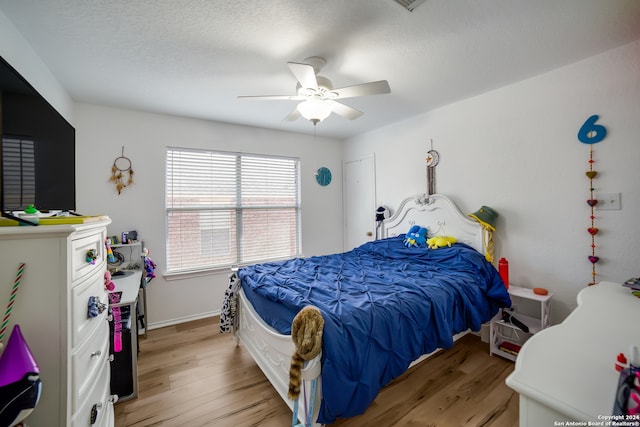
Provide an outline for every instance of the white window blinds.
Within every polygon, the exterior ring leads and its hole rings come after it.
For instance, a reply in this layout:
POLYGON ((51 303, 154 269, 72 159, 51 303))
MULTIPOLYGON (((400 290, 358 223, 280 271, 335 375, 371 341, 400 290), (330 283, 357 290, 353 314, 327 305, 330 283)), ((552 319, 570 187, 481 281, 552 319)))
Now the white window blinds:
POLYGON ((294 257, 299 255, 299 218, 300 208, 299 185, 299 159, 175 148, 168 148, 166 170, 167 260, 167 273, 174 273, 194 271, 294 257))
POLYGON ((2 180, 4 201, 3 206, 23 209, 30 205, 35 205, 35 186, 36 180, 35 157, 35 144, 33 140, 22 139, 15 137, 6 137, 2 139, 2 167, 3 173, 2 180))

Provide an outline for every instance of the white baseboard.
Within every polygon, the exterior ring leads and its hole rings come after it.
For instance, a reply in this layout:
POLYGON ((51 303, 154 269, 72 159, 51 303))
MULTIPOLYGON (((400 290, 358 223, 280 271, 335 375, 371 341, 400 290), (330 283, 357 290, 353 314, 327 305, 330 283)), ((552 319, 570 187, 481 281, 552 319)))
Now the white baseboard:
POLYGON ((148 326, 149 330, 151 330, 179 324, 186 323, 192 321, 199 320, 216 316, 220 316, 220 310, 210 312, 197 314, 198 315, 189 316, 158 322, 149 323, 148 326))

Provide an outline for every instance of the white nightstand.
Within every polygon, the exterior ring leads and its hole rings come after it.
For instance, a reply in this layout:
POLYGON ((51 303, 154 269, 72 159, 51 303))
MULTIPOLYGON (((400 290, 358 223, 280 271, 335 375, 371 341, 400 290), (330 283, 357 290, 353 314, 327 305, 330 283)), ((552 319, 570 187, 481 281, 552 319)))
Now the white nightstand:
POLYGON ((516 319, 528 326, 529 332, 525 332, 513 324, 502 320, 501 311, 490 323, 490 355, 497 354, 510 360, 515 361, 520 348, 532 335, 548 327, 550 323, 551 299, 553 295, 550 291, 547 295, 536 295, 532 289, 510 285, 509 292, 514 310, 510 312, 516 319))

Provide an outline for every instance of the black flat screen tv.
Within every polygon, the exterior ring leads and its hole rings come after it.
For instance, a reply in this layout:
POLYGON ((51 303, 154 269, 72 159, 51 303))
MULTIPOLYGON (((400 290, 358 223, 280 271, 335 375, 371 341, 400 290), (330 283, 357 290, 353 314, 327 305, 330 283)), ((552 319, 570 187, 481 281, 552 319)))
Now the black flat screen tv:
POLYGON ((2 137, 2 148, 0 152, 0 201, 3 216, 8 216, 17 211, 22 211, 31 204, 42 212, 57 211, 75 211, 75 130, 4 58, 0 57, 0 133, 2 137))

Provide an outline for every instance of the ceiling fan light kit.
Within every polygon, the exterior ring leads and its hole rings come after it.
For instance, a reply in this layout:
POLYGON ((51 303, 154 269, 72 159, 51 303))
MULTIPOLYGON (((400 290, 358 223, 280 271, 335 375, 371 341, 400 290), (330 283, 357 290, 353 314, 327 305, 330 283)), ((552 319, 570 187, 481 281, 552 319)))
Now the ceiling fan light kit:
POLYGON ((353 120, 361 116, 363 112, 336 101, 338 99, 370 95, 390 93, 390 87, 386 80, 372 82, 340 88, 334 90, 331 81, 327 78, 317 74, 327 63, 322 57, 314 57, 305 58, 305 63, 288 62, 288 66, 298 81, 296 88, 296 95, 239 96, 238 99, 269 100, 292 100, 301 101, 292 112, 283 120, 292 121, 296 120, 301 116, 308 120, 315 125, 328 117, 332 112, 350 120, 353 120))
POLYGON ((333 111, 333 107, 330 102, 312 98, 309 99, 298 104, 297 109, 302 116, 306 119, 310 121, 315 125, 320 122, 327 118, 331 113, 333 111))

